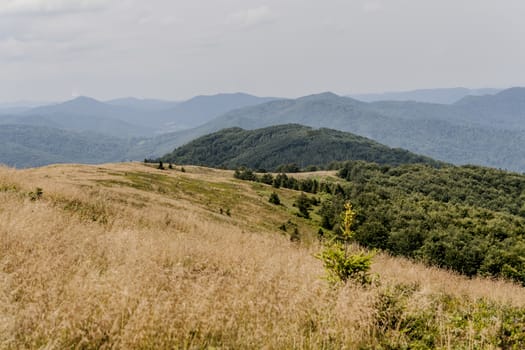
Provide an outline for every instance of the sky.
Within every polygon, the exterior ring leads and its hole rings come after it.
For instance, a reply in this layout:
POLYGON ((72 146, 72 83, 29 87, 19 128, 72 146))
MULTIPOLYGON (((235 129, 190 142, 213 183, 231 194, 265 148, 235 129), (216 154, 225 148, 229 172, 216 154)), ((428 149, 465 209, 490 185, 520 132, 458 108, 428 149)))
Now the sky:
POLYGON ((44 101, 60 101, 83 95, 104 100, 127 96, 181 100, 197 95, 240 91, 263 96, 295 97, 325 91, 341 94, 393 91, 440 87, 500 87, 525 86, 525 3, 521 0, 180 0, 0 0, 0 103, 21 100, 44 101))

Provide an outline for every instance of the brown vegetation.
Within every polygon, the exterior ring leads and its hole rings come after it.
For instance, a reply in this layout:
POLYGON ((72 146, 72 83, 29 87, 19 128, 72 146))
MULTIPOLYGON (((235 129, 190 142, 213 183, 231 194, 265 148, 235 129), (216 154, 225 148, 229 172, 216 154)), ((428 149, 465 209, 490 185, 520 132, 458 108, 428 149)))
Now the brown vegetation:
POLYGON ((297 192, 234 180, 231 172, 191 167, 185 173, 175 170, 163 171, 137 164, 115 164, 102 166, 65 165, 26 170, 0 169, 0 349, 37 348, 232 348, 255 349, 316 348, 360 348, 402 347, 408 344, 406 328, 421 321, 421 329, 433 329, 433 343, 422 341, 422 348, 431 344, 437 348, 495 348, 518 344, 519 324, 512 335, 504 335, 505 314, 525 308, 525 289, 507 282, 465 278, 451 273, 380 254, 376 256, 371 271, 380 275, 380 283, 369 287, 350 284, 334 289, 324 280, 322 263, 313 256, 321 249, 315 239, 316 223, 293 215, 290 204, 297 192), (299 226, 301 243, 290 242, 289 236, 278 230, 278 226, 291 218, 299 226), (275 190, 285 205, 278 207, 268 203, 268 194, 275 190), (41 198, 32 198, 28 194, 38 187, 44 189, 41 198), (231 216, 220 213, 222 209, 231 211, 231 216))

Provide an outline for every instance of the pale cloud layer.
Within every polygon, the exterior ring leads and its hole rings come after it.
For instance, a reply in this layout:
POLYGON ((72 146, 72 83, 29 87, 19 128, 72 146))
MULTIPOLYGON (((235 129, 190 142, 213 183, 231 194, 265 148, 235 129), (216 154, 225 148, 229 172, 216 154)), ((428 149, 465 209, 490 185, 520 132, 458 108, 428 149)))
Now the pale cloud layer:
POLYGON ((266 23, 271 22, 275 17, 267 6, 262 6, 253 8, 240 11, 233 13, 229 16, 230 23, 235 24, 242 25, 240 26, 248 27, 266 23))
POLYGON ((366 13, 370 13, 377 12, 383 10, 383 3, 379 1, 367 0, 369 1, 365 1, 363 5, 363 11, 366 13))
POLYGON ((87 11, 100 9, 109 1, 101 0, 2 0, 0 3, 0 15, 32 14, 44 14, 63 13, 81 11, 87 11))
POLYGON ((338 93, 350 93, 435 87, 465 86, 470 87, 504 87, 525 84, 525 0, 446 0, 432 1, 410 0, 63 0, 0 0, 0 102, 22 99, 41 100, 62 100, 79 93, 103 99, 121 96, 156 97, 174 99, 219 92, 244 91, 260 95, 285 96, 291 97, 328 90, 338 93))

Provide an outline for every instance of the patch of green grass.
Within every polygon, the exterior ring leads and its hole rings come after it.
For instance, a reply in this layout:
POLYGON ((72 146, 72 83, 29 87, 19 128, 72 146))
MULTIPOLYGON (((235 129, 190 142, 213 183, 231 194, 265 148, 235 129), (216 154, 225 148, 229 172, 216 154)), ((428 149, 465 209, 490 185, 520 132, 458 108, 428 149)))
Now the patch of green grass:
POLYGON ((13 184, 0 184, 0 192, 18 192, 20 191, 18 187, 19 186, 17 186, 13 184))
POLYGON ((61 198, 55 199, 55 204, 62 208, 64 210, 72 213, 79 216, 81 219, 89 221, 97 222, 103 224, 109 224, 110 218, 113 214, 108 206, 101 200, 90 202, 83 201, 79 199, 61 198))

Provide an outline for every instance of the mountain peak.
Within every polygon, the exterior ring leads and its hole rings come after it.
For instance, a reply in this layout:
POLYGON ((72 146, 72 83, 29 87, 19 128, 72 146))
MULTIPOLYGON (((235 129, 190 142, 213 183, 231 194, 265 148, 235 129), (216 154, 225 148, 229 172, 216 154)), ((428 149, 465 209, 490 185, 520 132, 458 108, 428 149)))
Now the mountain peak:
POLYGON ((500 101, 500 103, 509 103, 521 101, 525 101, 525 87, 514 87, 507 89, 503 90, 493 95, 467 96, 455 103, 455 105, 466 105, 474 103, 490 103, 487 101, 500 101))
POLYGON ((331 92, 321 92, 323 93, 314 94, 302 97, 297 100, 318 100, 337 99, 341 97, 336 94, 331 92))
POLYGON ((64 104, 87 105, 85 104, 101 104, 103 103, 93 98, 85 96, 79 96, 71 100, 64 102, 64 104))
POLYGON ((525 98, 525 87, 513 87, 508 89, 499 92, 496 96, 502 97, 515 98, 525 98))

